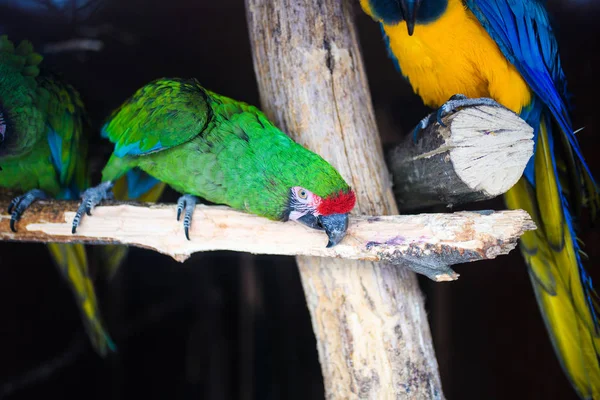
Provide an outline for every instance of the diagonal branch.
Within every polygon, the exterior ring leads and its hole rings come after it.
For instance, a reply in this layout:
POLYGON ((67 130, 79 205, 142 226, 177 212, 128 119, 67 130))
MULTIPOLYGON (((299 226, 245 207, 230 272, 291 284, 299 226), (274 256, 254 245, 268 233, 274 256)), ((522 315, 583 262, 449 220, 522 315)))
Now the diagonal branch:
MULTIPOLYGON (((191 241, 185 240, 181 222, 176 221, 176 206, 165 204, 148 205, 127 203, 115 203, 95 208, 92 217, 85 218, 75 235, 71 234, 71 224, 78 203, 70 201, 39 201, 30 207, 17 224, 18 232, 14 234, 9 227, 10 215, 0 213, 0 240, 35 242, 78 242, 94 244, 103 243, 123 244, 152 249, 184 262, 192 253, 203 251, 226 250, 279 255, 305 255, 388 262, 399 265, 407 261, 416 262, 423 268, 423 273, 436 280, 455 280, 458 276, 447 265, 493 258, 513 250, 520 235, 527 230, 534 229, 534 224, 525 211, 467 212, 397 216, 351 216, 347 237, 338 245, 330 249, 326 248, 327 239, 325 234, 294 222, 277 222, 221 206, 197 205, 190 234, 191 241)), ((0 198, 0 210, 7 210, 8 198, 0 198)))

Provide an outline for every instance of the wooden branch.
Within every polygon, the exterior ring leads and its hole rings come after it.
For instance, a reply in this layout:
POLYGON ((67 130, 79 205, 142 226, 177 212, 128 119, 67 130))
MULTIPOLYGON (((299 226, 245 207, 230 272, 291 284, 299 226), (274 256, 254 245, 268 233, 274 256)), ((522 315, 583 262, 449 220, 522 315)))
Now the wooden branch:
POLYGON ((526 165, 533 153, 533 128, 513 112, 503 107, 478 106, 465 108, 444 118, 445 127, 435 123, 419 133, 415 142, 412 134, 408 135, 403 144, 392 150, 388 155, 388 164, 393 176, 395 198, 402 211, 411 211, 434 205, 453 205, 485 200, 503 194, 515 184, 522 175, 526 165))
MULTIPOLYGON (((0 240, 36 242, 66 242, 126 244, 155 250, 183 262, 196 251, 228 250, 267 254, 290 255, 306 255, 389 262, 399 264, 408 259, 418 258, 420 264, 426 267, 434 266, 434 280, 452 280, 459 277, 445 265, 494 258, 513 249, 519 236, 526 230, 533 228, 533 223, 525 211, 512 211, 477 213, 465 212, 450 214, 426 214, 410 216, 352 216, 346 240, 331 249, 326 249, 327 238, 325 234, 294 222, 276 222, 221 206, 197 205, 190 234, 191 241, 185 240, 181 222, 176 221, 176 206, 163 204, 155 205, 134 205, 126 203, 96 207, 93 212, 93 217, 84 219, 76 234, 71 234, 71 224, 77 208, 77 202, 57 201, 39 201, 29 208, 18 225, 18 233, 13 233, 9 227, 10 215, 0 213, 0 240)), ((0 210, 6 210, 9 201, 0 198, 0 210)))

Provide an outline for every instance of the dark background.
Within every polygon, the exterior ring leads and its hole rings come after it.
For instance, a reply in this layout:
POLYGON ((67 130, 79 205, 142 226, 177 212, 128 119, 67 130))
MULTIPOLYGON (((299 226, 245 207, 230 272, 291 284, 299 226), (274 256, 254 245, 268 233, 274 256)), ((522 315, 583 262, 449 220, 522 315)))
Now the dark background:
MULTIPOLYGON (((104 361, 95 355, 87 343, 71 293, 54 268, 44 246, 0 242, 0 398, 23 399, 58 396, 90 398, 265 399, 323 399, 323 386, 311 324, 293 257, 254 256, 229 252, 199 253, 183 264, 149 251, 132 248, 125 264, 110 285, 98 278, 99 296, 121 355, 104 361)), ((105 0, 78 11, 69 8, 39 9, 24 7, 34 0, 0 0, 0 33, 8 33, 14 42, 28 37, 41 51, 44 45, 77 37, 95 37, 105 44, 101 52, 80 51, 46 55, 45 65, 60 72, 80 91, 96 125, 138 87, 160 76, 196 77, 210 90, 254 104, 259 104, 242 0, 199 1, 189 0, 105 0)), ((517 251, 495 260, 456 266, 461 277, 457 282, 436 284, 421 278, 445 393, 448 399, 575 399, 574 395, 555 358, 533 296, 525 266, 517 251)), ((597 100, 600 59, 599 33, 600 1, 553 1, 549 3, 573 100, 575 127, 587 127, 578 137, 594 175, 600 176, 600 163, 597 156, 597 100)), ((389 62, 378 27, 356 7, 361 44, 384 146, 388 150, 428 112, 389 62)), ((592 267, 600 259, 598 231, 585 225, 583 236, 592 267)), ((93 166, 97 175, 111 149, 97 137, 92 144, 93 166)), ((500 199, 472 205, 467 209, 504 208, 500 199)), ((170 190, 162 199, 173 202, 178 195, 170 190)))

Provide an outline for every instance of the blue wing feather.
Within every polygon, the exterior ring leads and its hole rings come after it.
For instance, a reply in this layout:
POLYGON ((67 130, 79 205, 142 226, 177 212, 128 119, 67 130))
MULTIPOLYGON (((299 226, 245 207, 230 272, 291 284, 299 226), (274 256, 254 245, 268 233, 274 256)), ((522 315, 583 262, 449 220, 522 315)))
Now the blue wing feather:
MULTIPOLYGON (((556 40, 546 11, 543 2, 539 0, 467 0, 466 4, 497 44, 506 58, 514 65, 534 92, 550 110, 559 125, 567 137, 572 148, 589 177, 593 180, 592 175, 583 159, 580 147, 574 135, 571 121, 569 114, 568 94, 566 90, 566 79, 562 69, 556 40)), ((540 121, 527 121, 534 125, 540 121)))

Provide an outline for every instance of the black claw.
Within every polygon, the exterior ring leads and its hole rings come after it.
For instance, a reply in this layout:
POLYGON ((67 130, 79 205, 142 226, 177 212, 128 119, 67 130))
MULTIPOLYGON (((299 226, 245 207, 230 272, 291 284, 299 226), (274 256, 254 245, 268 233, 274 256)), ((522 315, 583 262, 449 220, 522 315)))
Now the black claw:
POLYGON ((180 219, 181 214, 182 210, 182 209, 178 207, 177 212, 177 221, 181 220, 180 219))
POLYGON ((188 241, 190 240, 189 233, 189 227, 185 226, 187 227, 184 227, 184 229, 185 235, 188 241))
POLYGON ((16 219, 14 215, 12 215, 11 218, 10 223, 10 227, 11 231, 15 232, 16 233, 17 231, 15 227, 16 219))

